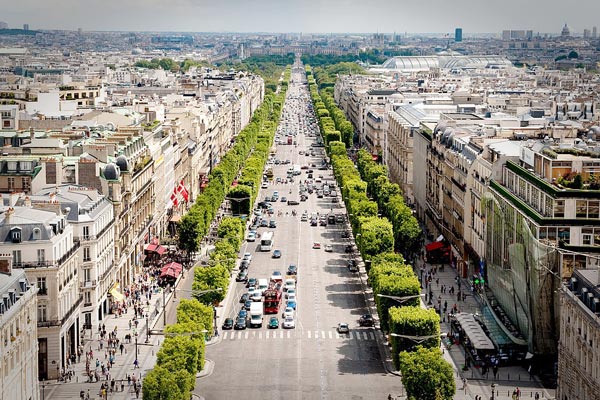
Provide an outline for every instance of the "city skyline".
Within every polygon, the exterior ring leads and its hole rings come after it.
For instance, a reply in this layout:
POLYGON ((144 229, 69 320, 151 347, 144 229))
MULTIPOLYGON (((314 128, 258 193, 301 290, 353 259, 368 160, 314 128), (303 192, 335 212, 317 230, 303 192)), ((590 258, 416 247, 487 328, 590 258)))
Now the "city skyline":
POLYGON ((549 8, 547 3, 539 0, 524 3, 516 0, 509 0, 496 4, 484 4, 470 0, 458 0, 451 2, 432 0, 400 2, 381 0, 366 2, 355 0, 309 0, 287 4, 272 0, 260 0, 250 3, 239 0, 227 0, 220 3, 208 2, 204 0, 174 0, 167 3, 156 0, 127 0, 118 2, 114 0, 90 0, 83 6, 77 0, 57 0, 50 3, 40 3, 33 0, 24 0, 3 11, 2 19, 12 28, 19 28, 26 24, 32 29, 56 29, 94 31, 163 31, 180 32, 314 32, 339 33, 343 32, 452 33, 456 27, 462 27, 465 36, 477 33, 498 33, 506 29, 527 29, 542 33, 559 33, 565 23, 570 27, 572 33, 581 33, 597 24, 594 17, 600 12, 600 3, 589 0, 584 0, 576 9, 565 3, 558 3, 549 8), (227 18, 213 18, 223 15, 227 18), (538 15, 544 18, 531 18, 538 15))

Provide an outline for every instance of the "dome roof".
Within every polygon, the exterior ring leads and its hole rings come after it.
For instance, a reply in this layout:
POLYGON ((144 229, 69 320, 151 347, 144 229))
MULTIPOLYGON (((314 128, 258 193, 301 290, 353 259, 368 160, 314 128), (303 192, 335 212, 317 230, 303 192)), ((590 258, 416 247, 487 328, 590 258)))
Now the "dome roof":
POLYGON ((600 126, 593 126, 589 129, 589 133, 592 134, 600 135, 600 126))
POLYGON ((116 164, 120 170, 125 172, 129 171, 128 161, 125 155, 119 155, 116 160, 116 164))
POLYGON ((120 171, 119 168, 114 164, 111 163, 107 164, 103 171, 105 179, 110 180, 118 180, 120 175, 120 171))

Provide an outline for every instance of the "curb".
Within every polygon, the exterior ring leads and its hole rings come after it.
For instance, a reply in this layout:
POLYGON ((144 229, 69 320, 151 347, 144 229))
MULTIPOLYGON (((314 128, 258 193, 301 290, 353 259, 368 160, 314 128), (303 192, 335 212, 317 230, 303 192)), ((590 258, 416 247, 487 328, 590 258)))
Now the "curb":
POLYGON ((215 362, 209 359, 205 359, 205 364, 203 370, 196 374, 196 379, 199 379, 207 377, 211 375, 213 375, 212 374, 214 370, 215 362))

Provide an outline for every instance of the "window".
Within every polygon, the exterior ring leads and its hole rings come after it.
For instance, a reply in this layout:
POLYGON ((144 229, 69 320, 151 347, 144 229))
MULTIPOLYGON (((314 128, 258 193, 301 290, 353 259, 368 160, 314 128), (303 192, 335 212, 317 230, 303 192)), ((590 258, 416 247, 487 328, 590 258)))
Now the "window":
POLYGON ((8 177, 8 189, 11 190, 15 189, 15 178, 13 177, 8 177))
POLYGON ((84 240, 88 240, 89 238, 89 226, 84 226, 83 229, 83 236, 84 240))
POLYGON ((37 258, 39 263, 45 262, 45 249, 38 249, 37 252, 37 258))
POLYGON ((12 251, 13 257, 13 265, 20 265, 22 261, 22 259, 21 250, 14 250, 12 251))
POLYGON ((84 294, 84 302, 87 304, 91 304, 91 292, 89 291, 85 291, 84 294))
POLYGON ((41 230, 38 228, 34 228, 32 232, 33 238, 34 240, 38 240, 41 239, 41 230))
POLYGON ((590 234, 583 234, 582 237, 582 244, 585 245, 591 245, 592 243, 592 235, 590 234))
POLYGON ((89 282, 91 279, 91 272, 90 268, 84 268, 83 271, 83 278, 84 282, 89 282))
POLYGON ((83 250, 83 261, 90 261, 91 259, 90 252, 90 248, 88 247, 84 247, 83 250))
POLYGON ((21 241, 21 229, 19 228, 13 228, 11 231, 11 238, 13 243, 20 243, 21 241))
POLYGON ((587 218, 587 201, 585 200, 577 200, 576 203, 576 217, 579 218, 587 218))
POLYGON ((564 217, 564 213, 565 205, 564 200, 556 200, 554 206, 554 217, 557 218, 562 218, 564 217))
POLYGON ((38 305, 37 314, 38 323, 39 322, 46 322, 47 320, 47 309, 46 305, 38 305))
POLYGON ((30 190, 29 177, 22 177, 21 180, 22 189, 26 191, 30 190))
POLYGON ((38 290, 39 288, 38 294, 42 295, 46 295, 47 293, 46 277, 38 277, 37 280, 37 284, 38 290))
POLYGON ((588 203, 588 218, 592 219, 596 219, 600 218, 600 201, 594 200, 590 200, 588 203))

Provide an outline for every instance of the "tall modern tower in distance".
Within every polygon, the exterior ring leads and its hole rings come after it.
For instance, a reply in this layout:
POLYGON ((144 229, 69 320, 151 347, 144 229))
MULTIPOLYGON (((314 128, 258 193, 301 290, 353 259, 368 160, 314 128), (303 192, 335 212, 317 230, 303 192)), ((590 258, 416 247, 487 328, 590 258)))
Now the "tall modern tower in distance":
POLYGON ((462 33, 463 35, 462 28, 456 28, 455 31, 455 42, 462 42, 463 38, 462 33))

